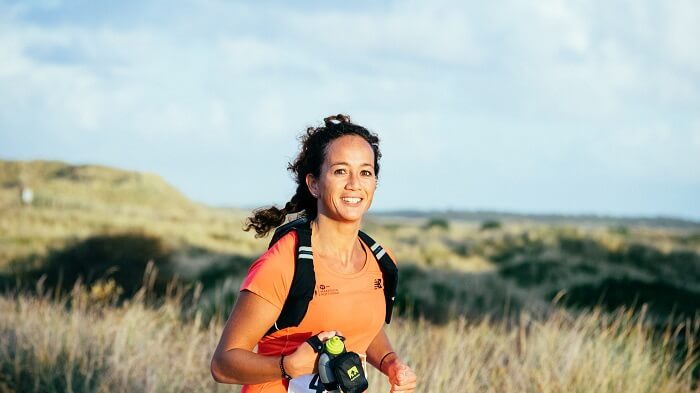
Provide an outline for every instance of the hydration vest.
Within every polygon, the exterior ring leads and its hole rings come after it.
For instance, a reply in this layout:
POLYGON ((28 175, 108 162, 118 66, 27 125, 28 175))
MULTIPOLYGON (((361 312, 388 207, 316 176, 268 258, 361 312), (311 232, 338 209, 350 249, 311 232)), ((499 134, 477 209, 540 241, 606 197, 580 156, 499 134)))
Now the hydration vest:
MULTIPOLYGON (((311 230, 309 221, 305 218, 299 218, 277 228, 269 244, 268 248, 272 247, 278 240, 291 231, 296 231, 298 240, 295 256, 295 269, 289 292, 279 316, 274 325, 268 330, 267 335, 284 328, 298 326, 306 314, 309 303, 313 297, 316 284, 311 243, 311 230)), ((386 251, 368 235, 359 230, 358 235, 363 242, 369 246, 377 261, 383 276, 383 288, 386 308, 385 323, 390 323, 398 281, 398 270, 394 262, 386 251)))

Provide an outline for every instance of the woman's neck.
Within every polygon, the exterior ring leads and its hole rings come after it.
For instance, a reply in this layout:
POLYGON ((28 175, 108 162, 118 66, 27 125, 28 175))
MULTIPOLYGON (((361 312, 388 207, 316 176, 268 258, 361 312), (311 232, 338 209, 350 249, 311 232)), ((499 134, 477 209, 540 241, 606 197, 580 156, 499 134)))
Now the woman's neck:
POLYGON ((348 265, 357 260, 358 253, 365 253, 358 241, 358 232, 360 228, 360 222, 345 223, 334 220, 319 214, 315 219, 311 221, 312 237, 312 244, 314 248, 314 253, 340 261, 342 265, 348 265))

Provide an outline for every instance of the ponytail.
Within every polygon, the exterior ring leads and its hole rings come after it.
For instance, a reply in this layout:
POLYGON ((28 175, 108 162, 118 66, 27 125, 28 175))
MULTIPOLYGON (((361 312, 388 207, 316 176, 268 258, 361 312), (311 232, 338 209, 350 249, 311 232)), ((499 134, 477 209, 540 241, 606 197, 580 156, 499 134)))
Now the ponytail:
POLYGON ((243 230, 248 231, 254 229, 256 233, 255 237, 258 238, 264 237, 273 229, 281 225, 285 222, 287 215, 303 212, 303 215, 311 219, 315 218, 317 206, 315 200, 304 183, 303 185, 298 185, 296 194, 285 205, 282 209, 272 206, 268 208, 260 208, 253 211, 253 216, 248 217, 243 230), (305 209, 302 199, 304 199, 304 190, 308 196, 311 200, 305 209), (310 210, 313 210, 313 214, 310 218, 310 210))

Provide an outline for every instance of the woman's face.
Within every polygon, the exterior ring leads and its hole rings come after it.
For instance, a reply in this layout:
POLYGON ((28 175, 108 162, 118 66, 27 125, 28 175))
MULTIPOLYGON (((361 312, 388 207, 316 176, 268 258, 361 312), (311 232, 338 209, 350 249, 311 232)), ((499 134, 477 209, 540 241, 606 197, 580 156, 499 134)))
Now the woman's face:
POLYGON ((318 214, 343 222, 356 222, 361 220, 364 214, 370 207, 376 187, 376 177, 374 167, 374 153, 369 143, 361 137, 354 135, 346 135, 331 141, 327 147, 324 161, 321 167, 318 179, 309 174, 305 179, 312 194, 316 196, 318 203, 318 214))

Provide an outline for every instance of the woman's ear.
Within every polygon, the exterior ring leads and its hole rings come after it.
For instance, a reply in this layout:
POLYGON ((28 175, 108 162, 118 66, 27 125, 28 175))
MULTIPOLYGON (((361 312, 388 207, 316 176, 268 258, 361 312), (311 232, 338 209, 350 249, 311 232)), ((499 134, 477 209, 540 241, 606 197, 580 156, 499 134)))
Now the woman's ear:
POLYGON ((315 178, 314 178, 312 174, 307 174, 305 179, 306 183, 307 186, 311 194, 316 198, 318 197, 317 183, 315 178))

